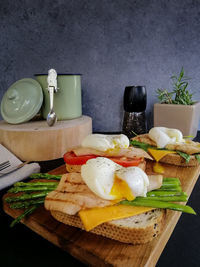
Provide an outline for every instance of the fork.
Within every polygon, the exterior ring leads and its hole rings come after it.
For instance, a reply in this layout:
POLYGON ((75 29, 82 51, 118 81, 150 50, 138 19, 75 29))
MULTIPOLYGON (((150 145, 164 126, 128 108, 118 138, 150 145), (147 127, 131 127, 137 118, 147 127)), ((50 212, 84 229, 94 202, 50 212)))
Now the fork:
MULTIPOLYGON (((0 177, 4 175, 8 174, 18 169, 23 167, 25 165, 29 163, 31 161, 25 161, 25 162, 18 164, 20 165, 15 166, 6 172, 7 171, 3 172, 0 172, 0 177)), ((2 170, 4 169, 0 169, 0 171, 2 170)))
POLYGON ((8 159, 7 161, 0 163, 0 171, 5 169, 11 166, 10 162, 9 161, 8 159))

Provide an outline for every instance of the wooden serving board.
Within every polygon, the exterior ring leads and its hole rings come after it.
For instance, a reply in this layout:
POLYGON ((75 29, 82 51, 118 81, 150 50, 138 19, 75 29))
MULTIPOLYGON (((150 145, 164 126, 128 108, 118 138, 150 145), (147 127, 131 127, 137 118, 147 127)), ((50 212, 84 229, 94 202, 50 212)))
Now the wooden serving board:
MULTIPOLYGON (((159 258, 168 240, 172 233, 181 214, 180 212, 172 211, 167 211, 167 216, 165 226, 163 232, 156 238, 153 241, 143 245, 136 245, 126 244, 99 236, 79 229, 77 228, 65 225, 57 221, 41 206, 38 210, 28 218, 23 220, 23 223, 32 230, 62 249, 66 251, 79 260, 91 266, 117 266, 121 267, 128 266, 154 266, 159 258)), ((200 167, 180 167, 165 165, 165 177, 179 177, 181 180, 183 191, 190 195, 200 173, 200 167)), ((11 216, 15 218, 21 213, 19 210, 13 210, 9 208, 8 204, 4 202, 4 211, 11 216)), ((51 174, 60 174, 65 173, 65 166, 62 166, 50 172, 51 174)), ((152 165, 148 165, 148 169, 150 169, 152 165)))
POLYGON ((48 123, 44 120, 34 121, 30 121, 26 123, 14 125, 13 124, 9 124, 4 121, 0 121, 0 143, 6 147, 10 151, 23 161, 41 161, 52 160, 62 158, 67 149, 71 147, 79 146, 85 137, 92 132, 92 119, 87 116, 82 116, 79 118, 70 120, 58 121, 54 126, 50 127, 46 124, 48 123))

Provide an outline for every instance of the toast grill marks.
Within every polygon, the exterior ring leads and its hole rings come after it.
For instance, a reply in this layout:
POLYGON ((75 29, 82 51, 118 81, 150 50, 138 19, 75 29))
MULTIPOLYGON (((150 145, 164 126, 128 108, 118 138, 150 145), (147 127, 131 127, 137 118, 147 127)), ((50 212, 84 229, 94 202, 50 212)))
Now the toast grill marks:
POLYGON ((81 175, 76 173, 71 173, 70 175, 68 174, 63 175, 62 179, 60 181, 58 186, 56 190, 58 191, 65 192, 87 192, 89 188, 87 186, 82 179, 81 175))
POLYGON ((45 203, 45 208, 48 210, 54 210, 63 212, 72 215, 76 214, 79 210, 87 208, 100 207, 108 206, 114 203, 111 201, 102 199, 94 194, 87 186, 83 181, 81 177, 80 173, 70 173, 62 176, 61 180, 56 190, 52 191, 46 196, 45 203))
POLYGON ((142 134, 137 136, 131 139, 134 140, 148 144, 152 146, 158 147, 157 146, 156 142, 151 139, 148 134, 142 134))

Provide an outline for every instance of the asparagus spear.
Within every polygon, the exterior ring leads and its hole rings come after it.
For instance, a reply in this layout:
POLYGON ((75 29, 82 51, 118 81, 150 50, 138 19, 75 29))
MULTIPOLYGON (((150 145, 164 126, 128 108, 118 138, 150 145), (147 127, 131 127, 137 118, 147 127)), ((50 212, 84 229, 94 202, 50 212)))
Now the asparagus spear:
POLYGON ((166 185, 168 186, 163 185, 158 189, 155 190, 161 190, 165 191, 163 190, 172 191, 181 192, 182 190, 182 188, 178 185, 179 186, 176 185, 172 186, 166 185))
POLYGON ((177 184, 175 185, 180 185, 181 184, 179 179, 177 178, 163 178, 163 185, 172 184, 173 185, 177 184))
POLYGON ((58 182, 27 182, 29 183, 22 182, 18 182, 14 184, 14 187, 22 187, 27 186, 25 187, 32 186, 44 186, 53 187, 58 185, 58 182))
POLYGON ((35 205, 27 209, 19 216, 10 224, 10 227, 13 227, 14 226, 22 220, 25 216, 29 215, 34 212, 34 211, 38 206, 39 205, 35 205))
POLYGON ((51 191, 43 191, 39 192, 30 194, 25 193, 19 196, 14 196, 8 197, 4 200, 8 203, 20 201, 24 201, 38 198, 44 197, 51 191))
POLYGON ((165 191, 159 190, 155 190, 153 191, 147 192, 147 196, 164 196, 162 197, 167 196, 175 196, 179 195, 179 196, 183 194, 187 196, 188 195, 184 192, 171 191, 163 190, 165 191))
POLYGON ((186 206, 179 204, 168 202, 154 200, 142 199, 136 198, 135 200, 131 201, 129 201, 125 200, 119 203, 125 205, 140 206, 149 207, 158 208, 162 208, 174 210, 182 212, 184 212, 192 214, 196 214, 196 213, 190 206, 186 206))
POLYGON ((40 199, 26 201, 22 202, 20 202, 14 203, 10 205, 10 208, 15 209, 21 209, 28 208, 30 206, 37 204, 43 204, 44 202, 44 198, 38 198, 40 199))
POLYGON ((43 178, 49 180, 47 179, 51 179, 60 180, 62 176, 63 175, 54 175, 46 173, 34 173, 30 175, 30 178, 37 179, 43 178))
POLYGON ((28 187, 14 187, 7 191, 11 193, 26 192, 24 191, 28 192, 27 191, 31 192, 38 191, 53 191, 55 189, 55 185, 54 187, 43 186, 39 186, 35 187, 31 186, 30 187, 26 186, 28 187))
POLYGON ((137 199, 147 200, 166 201, 171 202, 169 201, 174 202, 184 202, 188 200, 187 196, 183 194, 182 195, 166 196, 157 196, 141 197, 137 197, 137 199))

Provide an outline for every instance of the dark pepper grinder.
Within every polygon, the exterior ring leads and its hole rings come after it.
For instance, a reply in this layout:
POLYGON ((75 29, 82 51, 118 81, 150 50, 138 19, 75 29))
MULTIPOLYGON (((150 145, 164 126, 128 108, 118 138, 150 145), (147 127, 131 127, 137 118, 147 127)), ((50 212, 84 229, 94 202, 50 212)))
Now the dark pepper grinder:
POLYGON ((131 138, 138 134, 141 134, 146 133, 146 120, 145 116, 146 102, 146 90, 145 86, 127 86, 126 88, 125 86, 124 97, 124 113, 123 126, 122 133, 123 133, 129 137, 127 138, 131 138))

